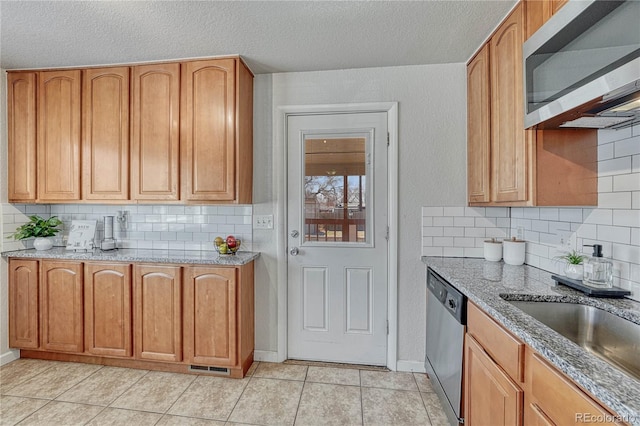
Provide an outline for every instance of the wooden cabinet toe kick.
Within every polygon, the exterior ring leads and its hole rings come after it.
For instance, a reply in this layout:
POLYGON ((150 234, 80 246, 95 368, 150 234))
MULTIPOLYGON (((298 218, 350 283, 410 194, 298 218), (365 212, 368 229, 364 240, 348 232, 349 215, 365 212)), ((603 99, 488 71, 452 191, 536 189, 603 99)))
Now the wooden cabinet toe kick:
POLYGON ((230 377, 231 378, 243 378, 253 363, 253 353, 244 361, 241 367, 202 366, 187 364, 171 362, 161 362, 105 357, 100 357, 91 355, 73 354, 45 351, 22 349, 20 355, 21 358, 25 358, 69 362, 73 362, 117 367, 141 369, 157 371, 180 373, 187 374, 207 374, 230 377), (213 367, 206 369, 197 367, 213 367))

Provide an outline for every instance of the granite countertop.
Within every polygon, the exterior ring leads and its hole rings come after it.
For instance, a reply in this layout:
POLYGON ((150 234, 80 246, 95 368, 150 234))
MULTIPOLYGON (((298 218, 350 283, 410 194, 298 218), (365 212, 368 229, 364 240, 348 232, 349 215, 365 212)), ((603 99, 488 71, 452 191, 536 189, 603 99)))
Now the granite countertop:
POLYGON ((557 286, 551 277, 551 273, 527 265, 519 266, 506 265, 502 262, 488 262, 483 259, 423 257, 422 261, 457 288, 504 327, 539 353, 548 361, 618 414, 625 422, 640 426, 640 381, 629 376, 585 350, 504 300, 501 295, 510 300, 571 302, 594 306, 608 311, 640 325, 640 303, 629 299, 609 299, 586 297, 581 293, 564 286, 557 286))
POLYGON ((26 258, 72 260, 79 260, 83 261, 90 260, 118 262, 176 263, 183 264, 218 265, 240 266, 248 263, 260 257, 260 252, 237 251, 236 255, 221 255, 214 251, 159 250, 131 249, 120 249, 112 251, 102 251, 98 249, 88 252, 79 252, 69 251, 62 247, 56 247, 50 250, 38 251, 33 249, 3 252, 1 257, 10 258, 26 258))

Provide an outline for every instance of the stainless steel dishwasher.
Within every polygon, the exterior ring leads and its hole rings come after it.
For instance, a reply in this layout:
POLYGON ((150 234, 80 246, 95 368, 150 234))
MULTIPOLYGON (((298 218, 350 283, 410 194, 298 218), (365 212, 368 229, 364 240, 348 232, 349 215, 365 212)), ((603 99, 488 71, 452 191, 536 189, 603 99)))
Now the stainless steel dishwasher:
POLYGON ((429 291, 427 295, 426 340, 426 351, 425 368, 431 380, 433 387, 441 402, 448 419, 451 425, 464 424, 462 405, 463 348, 466 320, 466 297, 430 268, 427 268, 427 287, 429 291))

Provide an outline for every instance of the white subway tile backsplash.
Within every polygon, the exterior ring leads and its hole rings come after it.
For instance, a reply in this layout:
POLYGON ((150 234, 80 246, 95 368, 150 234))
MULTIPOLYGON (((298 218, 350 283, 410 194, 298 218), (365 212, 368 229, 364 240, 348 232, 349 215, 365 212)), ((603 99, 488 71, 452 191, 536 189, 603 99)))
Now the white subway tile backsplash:
POLYGON ((640 191, 640 173, 632 173, 628 174, 613 176, 613 191, 640 191))
POLYGON ((627 173, 631 173, 631 157, 629 156, 627 157, 622 157, 598 162, 598 177, 615 175, 627 173))
POLYGON ((632 156, 632 172, 636 173, 640 172, 640 155, 636 155, 632 156))
POLYGON ((568 222, 580 222, 583 220, 583 216, 582 209, 574 208, 559 208, 559 221, 568 222))
POLYGON ((636 136, 629 138, 615 142, 615 157, 619 157, 630 156, 640 154, 640 136, 636 136))
POLYGON ((433 217, 432 224, 433 222, 433 226, 453 227, 454 225, 454 218, 452 217, 444 216, 442 217, 433 217))
POLYGON ((484 218, 464 217, 454 217, 454 226, 457 227, 471 227, 475 226, 476 220, 480 220, 484 218))
POLYGON ((486 209, 483 207, 465 207, 464 214, 465 216, 469 217, 484 216, 485 214, 486 209))
POLYGON ((640 246, 636 246, 621 244, 613 243, 612 248, 611 254, 610 256, 617 260, 636 264, 640 264, 640 246))
POLYGON ((613 159, 614 157, 614 143, 606 143, 608 144, 604 144, 598 145, 597 154, 598 159, 601 160, 606 160, 613 159))
POLYGON ((523 213, 523 217, 527 219, 539 219, 539 213, 540 209, 538 208, 526 208, 523 213))
POLYGON ((464 236, 464 234, 465 228, 448 227, 444 227, 443 232, 443 236, 464 236))
POLYGON ((539 212, 540 217, 539 218, 540 220, 553 221, 558 221, 559 219, 559 209, 557 208, 542 208, 539 212))
POLYGON ((487 207, 485 216, 488 217, 495 217, 504 218, 509 216, 509 209, 504 207, 487 207))
POLYGON ((598 130, 598 144, 602 144, 619 141, 625 139, 630 138, 634 135, 633 131, 637 126, 632 126, 624 128, 617 130, 598 130))
POLYGON ((613 209, 630 209, 632 204, 631 201, 631 192, 614 192, 610 193, 598 193, 598 205, 604 208, 613 209))
POLYGON ((449 247, 453 247, 454 245, 454 237, 433 237, 433 246, 449 247))
POLYGON ((472 227, 470 228, 464 228, 464 236, 467 237, 483 237, 483 239, 486 235, 486 231, 484 231, 488 228, 478 228, 472 227))
POLYGON ((612 226, 604 225, 598 225, 597 230, 597 239, 603 241, 613 242, 625 244, 630 244, 631 232, 631 228, 627 227, 612 226))
POLYGON ((613 210, 613 225, 620 226, 636 227, 640 227, 640 210, 636 210, 632 209, 626 210, 623 209, 619 210, 613 210))
POLYGON ((465 216, 465 208, 463 207, 444 207, 444 211, 443 212, 444 216, 455 216, 453 217, 460 216, 465 216))
POLYGON ((464 248, 456 247, 444 247, 443 251, 443 255, 447 257, 464 257, 464 248))
POLYGON ((602 176, 604 177, 599 177, 597 183, 597 187, 598 193, 611 192, 613 191, 613 176, 602 176))

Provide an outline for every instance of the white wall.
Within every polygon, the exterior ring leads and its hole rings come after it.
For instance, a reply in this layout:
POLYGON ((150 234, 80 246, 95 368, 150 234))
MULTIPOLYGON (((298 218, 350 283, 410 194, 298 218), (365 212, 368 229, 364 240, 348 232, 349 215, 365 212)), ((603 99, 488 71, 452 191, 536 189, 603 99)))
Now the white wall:
MULTIPOLYGON (((4 213, 3 204, 7 202, 8 186, 7 181, 8 177, 7 168, 7 138, 6 77, 6 73, 4 69, 0 69, 0 154, 0 195, 0 218, 2 218, 4 213)), ((9 349, 8 336, 8 292, 7 263, 4 259, 0 259, 0 365, 12 361, 18 357, 19 351, 14 351, 9 349)), ((0 236, 3 235, 4 227, 1 219, 0 222, 0 236)), ((0 252, 6 249, 3 245, 1 237, 0 240, 0 252)))
MULTIPOLYGON (((466 68, 464 64, 433 65, 277 74, 257 77, 255 83, 254 195, 258 204, 254 208, 255 213, 262 211, 277 214, 278 208, 286 205, 286 200, 272 198, 284 177, 284 171, 273 169, 274 159, 284 159, 283 140, 274 140, 272 124, 279 106, 397 101, 399 105, 399 252, 398 325, 399 329, 398 360, 422 363, 425 343, 425 267, 420 261, 421 237, 421 206, 447 206, 464 205, 466 196, 466 68)), ((277 253, 277 238, 282 229, 254 232, 254 247, 263 252, 256 270, 256 350, 277 351, 277 291, 281 278, 273 261, 277 253)), ((275 217, 275 223, 281 226, 285 218, 275 217)))

